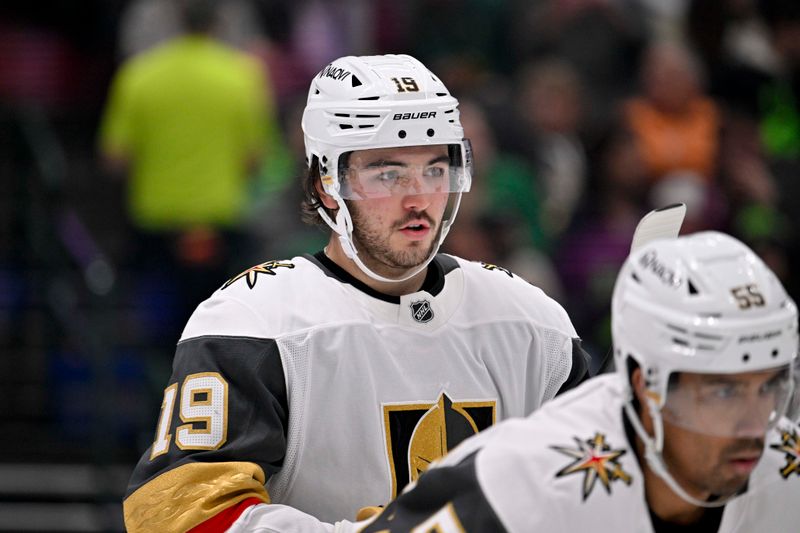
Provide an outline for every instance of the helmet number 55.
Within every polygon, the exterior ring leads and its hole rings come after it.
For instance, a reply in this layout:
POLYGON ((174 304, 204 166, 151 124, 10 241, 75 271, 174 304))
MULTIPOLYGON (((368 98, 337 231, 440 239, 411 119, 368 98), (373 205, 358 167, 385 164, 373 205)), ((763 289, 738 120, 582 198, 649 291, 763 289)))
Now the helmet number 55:
POLYGON ((765 305, 765 300, 755 284, 749 284, 731 289, 732 294, 736 300, 740 309, 747 309, 753 307, 760 307, 765 305))

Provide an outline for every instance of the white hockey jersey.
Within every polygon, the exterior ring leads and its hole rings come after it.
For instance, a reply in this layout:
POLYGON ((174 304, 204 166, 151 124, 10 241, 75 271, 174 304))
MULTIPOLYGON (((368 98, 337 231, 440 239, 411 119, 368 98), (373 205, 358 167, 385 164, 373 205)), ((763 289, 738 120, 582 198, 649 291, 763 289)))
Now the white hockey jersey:
MULTIPOLYGON (((570 533, 585 531, 640 533, 660 532, 654 526, 645 498, 643 476, 626 432, 623 415, 623 381, 617 374, 598 376, 551 402, 528 418, 504 422, 465 442, 426 473, 419 482, 388 507, 376 520, 365 527, 357 525, 353 531, 374 532, 437 531, 443 533, 488 531, 570 533)), ((723 506, 719 523, 690 530, 712 533, 781 533, 800 531, 800 428, 785 418, 767 437, 762 458, 752 473, 746 491, 723 506)), ((348 523, 340 531, 351 531, 348 523)))
POLYGON ((144 454, 133 475, 125 502, 126 524, 131 531, 175 525, 178 515, 185 529, 231 513, 235 515, 255 501, 280 503, 327 522, 353 518, 360 507, 386 504, 433 462, 461 441, 504 418, 527 415, 563 389, 584 378, 587 369, 585 354, 576 342, 576 334, 564 310, 541 291, 498 266, 463 261, 440 253, 432 264, 422 290, 396 299, 380 294, 351 278, 322 254, 260 264, 228 282, 194 312, 179 344, 153 446, 144 454))

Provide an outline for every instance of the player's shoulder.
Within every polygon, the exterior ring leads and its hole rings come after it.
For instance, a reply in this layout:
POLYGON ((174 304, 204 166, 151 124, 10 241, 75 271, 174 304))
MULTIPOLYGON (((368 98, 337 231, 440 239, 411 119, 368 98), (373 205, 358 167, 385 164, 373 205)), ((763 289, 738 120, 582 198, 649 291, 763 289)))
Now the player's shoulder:
POLYGON ((458 454, 463 456, 476 452, 492 457, 497 461, 513 463, 523 458, 535 464, 542 458, 546 464, 551 446, 563 441, 570 441, 580 436, 599 433, 613 436, 612 440, 620 441, 627 445, 622 416, 624 394, 620 378, 615 374, 605 374, 588 380, 577 387, 558 396, 526 417, 513 418, 502 421, 468 440, 450 453, 455 455, 452 460, 458 460, 458 454))
POLYGON ((457 265, 464 270, 465 275, 480 281, 481 283, 499 285, 507 284, 512 286, 518 283, 526 283, 525 281, 510 270, 500 265, 478 260, 468 260, 457 256, 446 254, 441 254, 438 256, 442 262, 450 262, 457 265))
POLYGON ((329 282, 321 270, 305 257, 295 257, 287 260, 270 260, 255 265, 230 278, 194 311, 182 335, 182 339, 206 335, 219 335, 265 337, 274 337, 298 328, 305 310, 323 311, 326 299, 322 296, 328 292, 322 288, 329 282))
MULTIPOLYGON (((615 400, 618 388, 613 376, 591 379, 568 394, 566 401, 561 400, 561 409, 547 409, 556 399, 526 418, 507 420, 485 431, 485 440, 475 459, 477 476, 506 521, 518 524, 517 530, 530 530, 532 517, 523 516, 530 501, 537 500, 547 509, 564 508, 576 509, 576 514, 565 523, 560 519, 554 523, 590 524, 592 514, 612 512, 637 500, 642 480, 635 453, 625 433, 621 403, 615 400)), ((537 524, 553 525, 546 516, 539 516, 537 524)))
POLYGON ((496 316, 515 316, 527 319, 540 325, 557 329, 573 337, 577 336, 568 315, 562 306, 542 290, 503 266, 481 261, 470 261, 454 256, 445 256, 457 264, 464 274, 465 284, 465 295, 467 304, 484 312, 492 311, 496 316))
POLYGON ((308 278, 309 274, 318 271, 305 257, 295 257, 291 259, 271 260, 265 261, 252 266, 231 277, 219 289, 219 294, 233 295, 241 298, 262 292, 278 292, 286 290, 308 278))
POLYGON ((530 418, 542 411, 541 417, 547 416, 557 420, 566 420, 558 413, 563 412, 574 412, 582 418, 588 418, 594 420, 601 420, 616 419, 617 411, 622 409, 626 391, 624 381, 617 372, 609 372, 592 377, 579 385, 557 396, 529 415, 530 418))
MULTIPOLYGON (((623 401, 626 396, 621 378, 615 372, 594 377, 582 383, 578 386, 557 396, 510 428, 517 434, 517 438, 502 437, 501 440, 510 443, 518 442, 523 443, 527 442, 547 447, 553 438, 569 439, 582 433, 599 433, 619 435, 624 432, 622 420, 623 401)), ((520 449, 526 451, 536 450, 536 446, 527 446, 523 444, 520 449)))

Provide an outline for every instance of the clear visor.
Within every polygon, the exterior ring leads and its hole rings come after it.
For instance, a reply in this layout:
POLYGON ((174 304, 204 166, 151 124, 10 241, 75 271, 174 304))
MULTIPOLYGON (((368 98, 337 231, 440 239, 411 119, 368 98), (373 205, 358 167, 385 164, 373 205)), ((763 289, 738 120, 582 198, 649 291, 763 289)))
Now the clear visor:
POLYGON ((728 374, 675 373, 670 378, 666 401, 661 410, 664 421, 697 433, 722 437, 750 438, 755 437, 761 438, 785 413, 793 392, 794 382, 792 365, 786 365, 778 368, 755 372, 728 374))
POLYGON ((800 424, 800 357, 794 359, 794 371, 793 369, 794 385, 793 398, 790 402, 789 406, 787 409, 787 417, 796 423, 800 424))
POLYGON ((340 156, 339 178, 340 182, 340 194, 344 199, 359 200, 418 194, 440 194, 467 192, 470 188, 472 173, 472 159, 471 146, 468 138, 457 144, 370 149, 345 153, 340 156))

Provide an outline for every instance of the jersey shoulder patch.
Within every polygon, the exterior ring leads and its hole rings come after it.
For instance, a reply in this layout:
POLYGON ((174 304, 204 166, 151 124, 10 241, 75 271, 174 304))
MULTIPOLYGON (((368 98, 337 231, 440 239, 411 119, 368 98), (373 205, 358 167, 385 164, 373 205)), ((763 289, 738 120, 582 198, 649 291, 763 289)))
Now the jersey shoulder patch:
POLYGON ((625 470, 620 460, 627 452, 625 442, 621 443, 623 447, 615 447, 609 442, 606 433, 595 431, 590 435, 572 436, 574 443, 566 444, 559 443, 548 446, 553 450, 567 457, 564 461, 569 461, 555 475, 556 479, 577 474, 581 479, 581 491, 582 501, 586 501, 597 485, 601 485, 610 496, 615 481, 620 481, 625 485, 631 486, 632 480, 631 474, 625 470))
POLYGON ((254 288, 258 280, 260 275, 276 276, 281 269, 294 269, 295 265, 292 261, 271 260, 251 267, 228 280, 220 289, 223 290, 240 280, 244 279, 250 289, 254 288))
POLYGON ((778 438, 773 438, 773 442, 769 443, 769 449, 782 454, 785 462, 778 470, 782 478, 787 479, 793 476, 800 477, 800 432, 795 425, 786 424, 777 428, 778 438))
POLYGON ((562 335, 574 338, 578 336, 566 312, 560 304, 548 296, 543 290, 505 268, 491 263, 458 259, 463 271, 469 297, 466 304, 477 310, 478 314, 485 316, 487 312, 495 313, 493 316, 512 316, 530 321, 544 327, 559 331, 562 335))
POLYGON ((488 263, 481 261, 479 261, 480 266, 485 270, 495 272, 500 272, 505 274, 512 279, 515 275, 509 270, 503 267, 494 264, 488 263))

